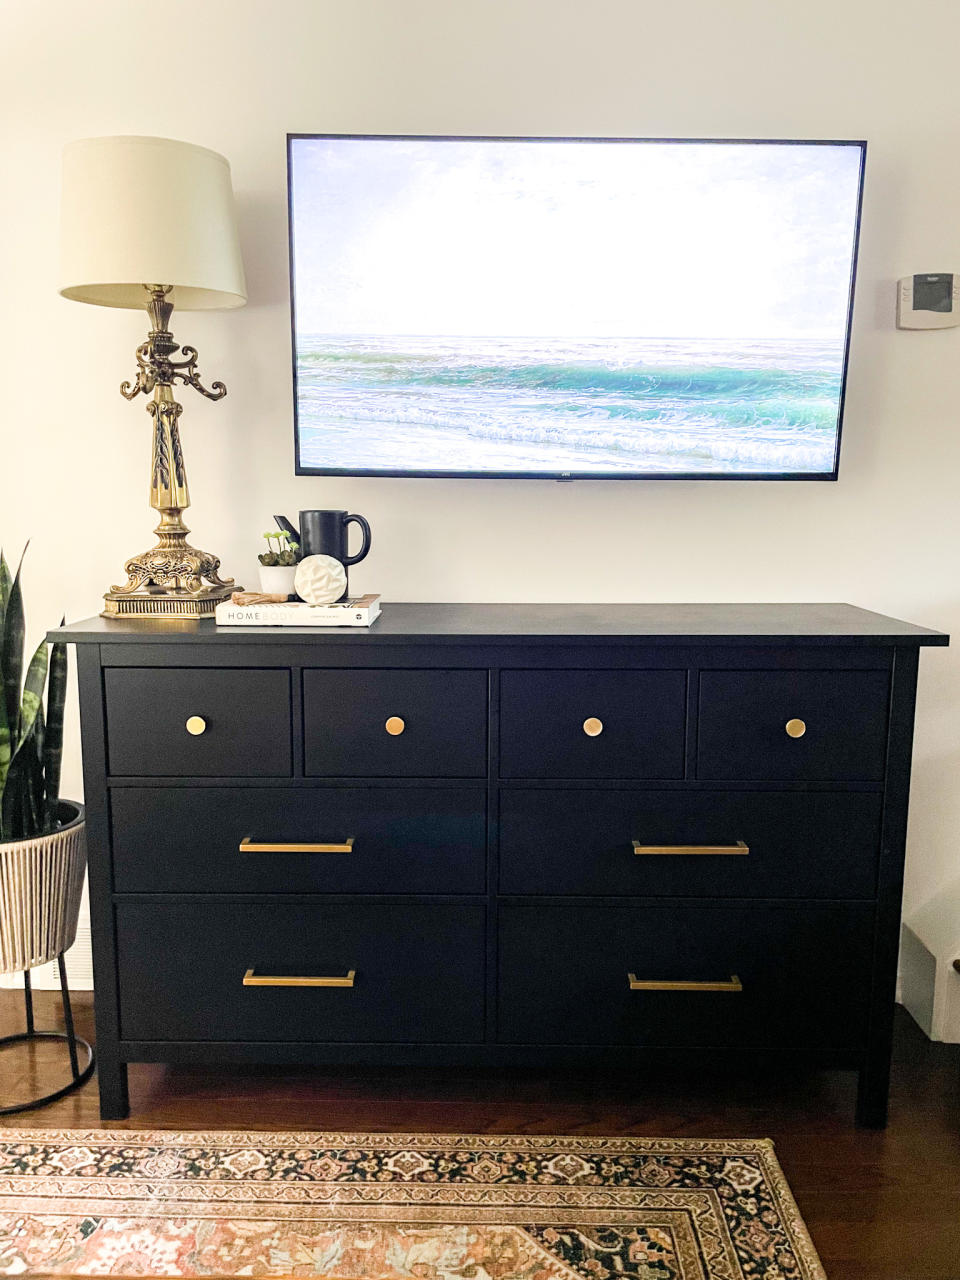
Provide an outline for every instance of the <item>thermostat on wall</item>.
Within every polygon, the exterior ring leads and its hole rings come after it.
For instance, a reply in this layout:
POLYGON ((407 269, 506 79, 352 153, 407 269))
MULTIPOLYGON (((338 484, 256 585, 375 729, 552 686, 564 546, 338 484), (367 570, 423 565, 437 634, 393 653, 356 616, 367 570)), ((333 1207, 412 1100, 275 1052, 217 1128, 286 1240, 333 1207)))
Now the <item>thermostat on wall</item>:
POLYGON ((960 273, 930 273, 913 275, 900 279, 898 286, 897 315, 897 327, 901 329, 936 329, 960 325, 960 273))

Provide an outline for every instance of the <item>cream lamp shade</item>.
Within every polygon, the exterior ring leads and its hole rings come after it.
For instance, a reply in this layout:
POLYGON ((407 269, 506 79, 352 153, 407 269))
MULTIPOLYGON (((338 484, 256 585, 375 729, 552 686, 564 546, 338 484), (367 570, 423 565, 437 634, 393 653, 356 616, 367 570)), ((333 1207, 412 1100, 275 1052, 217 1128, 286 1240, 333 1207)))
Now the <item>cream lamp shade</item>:
POLYGON ((155 137, 120 136, 83 139, 68 144, 64 150, 61 225, 62 244, 60 293, 66 298, 98 305, 142 310, 149 299, 143 285, 173 286, 168 300, 180 311, 241 307, 247 301, 229 164, 220 154, 190 143, 155 137))

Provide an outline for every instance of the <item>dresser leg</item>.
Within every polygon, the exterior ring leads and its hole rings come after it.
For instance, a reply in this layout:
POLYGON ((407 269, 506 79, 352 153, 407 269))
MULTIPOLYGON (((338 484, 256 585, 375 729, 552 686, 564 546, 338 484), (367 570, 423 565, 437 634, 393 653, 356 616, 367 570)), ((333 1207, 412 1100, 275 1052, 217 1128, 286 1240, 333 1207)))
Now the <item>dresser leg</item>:
POLYGON ((868 1060, 859 1072, 856 1108, 856 1123, 859 1128, 882 1129, 887 1126, 890 1070, 889 1056, 884 1054, 882 1060, 868 1060))
POLYGON ((98 1043, 98 1057, 97 1072, 98 1076, 101 1120, 118 1120, 126 1118, 129 1114, 128 1077, 128 1065, 105 1052, 98 1043))

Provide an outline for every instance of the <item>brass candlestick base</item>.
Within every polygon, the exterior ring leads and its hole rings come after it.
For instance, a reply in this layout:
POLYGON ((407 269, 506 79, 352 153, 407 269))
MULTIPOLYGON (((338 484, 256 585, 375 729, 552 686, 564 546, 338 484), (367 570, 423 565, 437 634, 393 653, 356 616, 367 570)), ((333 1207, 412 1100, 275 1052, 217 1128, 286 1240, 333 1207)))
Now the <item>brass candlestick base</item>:
POLYGON ((147 309, 153 323, 148 338, 137 350, 138 373, 135 383, 123 382, 120 392, 129 400, 141 392, 153 397, 146 406, 154 422, 150 503, 161 515, 156 546, 126 561, 127 582, 122 586, 114 585, 105 595, 104 617, 137 616, 192 618, 213 616, 217 604, 229 598, 236 586, 233 580, 219 577, 220 560, 212 554, 192 547, 187 540, 189 530, 182 521, 182 511, 191 505, 178 427, 182 406, 173 398, 172 387, 176 379, 190 385, 209 399, 220 400, 227 392, 222 382, 213 382, 211 391, 203 387, 196 370, 197 352, 193 347, 183 346, 183 361, 170 358, 180 349, 168 329, 173 308, 166 298, 169 286, 149 285, 147 309))

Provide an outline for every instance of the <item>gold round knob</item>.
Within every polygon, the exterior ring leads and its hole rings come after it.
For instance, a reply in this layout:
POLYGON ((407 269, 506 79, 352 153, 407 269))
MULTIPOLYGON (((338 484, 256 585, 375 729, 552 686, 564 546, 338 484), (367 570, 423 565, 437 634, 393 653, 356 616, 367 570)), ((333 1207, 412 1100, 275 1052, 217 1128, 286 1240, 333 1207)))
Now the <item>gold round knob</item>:
POLYGON ((795 718, 788 721, 785 726, 785 730, 788 736, 795 739, 802 737, 805 733, 807 727, 805 723, 802 719, 795 718))
POLYGON ((188 718, 185 723, 185 727, 188 733, 194 736, 198 736, 203 734, 207 727, 207 723, 203 717, 194 715, 188 718))
POLYGON ((598 718, 594 717, 590 717, 583 722, 583 731, 588 736, 595 737, 602 733, 603 729, 603 722, 598 718))
POLYGON ((403 733, 405 729, 405 721, 401 718, 396 716, 392 716, 386 720, 385 725, 386 732, 392 736, 397 736, 403 733))

